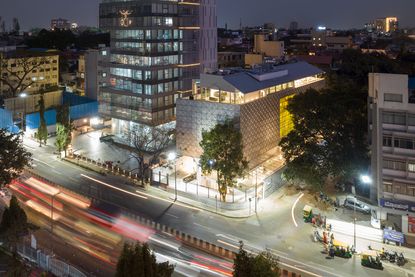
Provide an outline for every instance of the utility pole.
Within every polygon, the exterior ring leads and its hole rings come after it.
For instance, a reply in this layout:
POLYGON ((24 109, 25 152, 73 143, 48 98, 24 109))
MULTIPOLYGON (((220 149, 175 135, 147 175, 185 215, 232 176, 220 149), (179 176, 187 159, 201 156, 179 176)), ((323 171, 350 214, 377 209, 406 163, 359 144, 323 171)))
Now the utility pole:
POLYGON ((354 249, 356 252, 356 197, 354 200, 354 249))
POLYGON ((255 213, 257 213, 257 207, 258 197, 257 193, 258 179, 257 180, 258 174, 258 168, 256 168, 255 173, 256 171, 256 175, 255 190, 255 213))
POLYGON ((174 179, 175 183, 175 201, 177 201, 177 174, 176 161, 174 161, 174 169, 175 173, 174 175, 175 181, 174 179))

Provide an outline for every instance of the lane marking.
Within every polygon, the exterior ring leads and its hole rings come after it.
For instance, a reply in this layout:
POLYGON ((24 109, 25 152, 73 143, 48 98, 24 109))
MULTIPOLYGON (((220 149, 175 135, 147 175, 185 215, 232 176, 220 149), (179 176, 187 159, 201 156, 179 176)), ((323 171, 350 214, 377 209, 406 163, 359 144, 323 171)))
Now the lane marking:
POLYGON ((174 218, 178 219, 179 217, 169 213, 166 213, 166 215, 174 218))
POLYGON ((210 228, 200 224, 193 222, 193 224, 199 227, 204 228, 208 230, 210 230, 210 228))
POLYGON ((35 150, 37 149, 33 147, 26 144, 24 144, 25 147, 33 150, 35 150))
MULTIPOLYGON (((239 246, 236 246, 232 244, 221 240, 217 240, 217 242, 218 242, 231 247, 237 249, 239 249, 239 246)), ((245 250, 247 251, 246 248, 245 250)))
POLYGON ((140 194, 144 195, 148 197, 152 198, 169 203, 180 206, 191 209, 197 211, 202 211, 202 209, 201 209, 184 204, 180 203, 177 201, 165 199, 157 196, 145 193, 138 190, 135 191, 139 194, 140 194))
POLYGON ((299 201, 304 195, 304 193, 301 193, 297 199, 295 201, 292 207, 291 212, 292 219, 294 223, 295 227, 298 227, 298 225, 295 219, 294 215, 294 211, 295 207, 299 201))
POLYGON ((34 161, 44 164, 52 168, 56 168, 54 166, 50 165, 47 163, 38 159, 34 158, 32 158, 34 161))
POLYGON ((81 174, 81 176, 88 179, 96 182, 103 185, 113 189, 116 190, 123 192, 136 197, 144 199, 148 199, 147 197, 133 193, 129 191, 122 189, 119 188, 106 183, 96 179, 88 176, 84 174, 81 174))
POLYGON ((242 240, 237 238, 232 238, 229 236, 222 234, 217 234, 216 236, 228 239, 228 240, 238 243, 240 243, 238 242, 242 240))
POLYGON ((62 175, 62 173, 58 171, 53 169, 52 171, 60 175, 62 175))
MULTIPOLYGON (((333 276, 341 276, 329 271, 322 269, 320 265, 318 265, 318 267, 308 264, 302 262, 285 256, 282 256, 282 259, 284 259, 291 262, 291 263, 298 264, 299 264, 306 267, 307 268, 309 268, 326 273, 333 276)), ((296 266, 281 262, 283 265, 291 267, 301 271, 305 272, 314 276, 323 276, 309 271, 308 270, 299 268, 296 266)), ((267 249, 272 251, 275 251, 275 249, 267 249)), ((277 253, 277 256, 281 257, 277 253)))

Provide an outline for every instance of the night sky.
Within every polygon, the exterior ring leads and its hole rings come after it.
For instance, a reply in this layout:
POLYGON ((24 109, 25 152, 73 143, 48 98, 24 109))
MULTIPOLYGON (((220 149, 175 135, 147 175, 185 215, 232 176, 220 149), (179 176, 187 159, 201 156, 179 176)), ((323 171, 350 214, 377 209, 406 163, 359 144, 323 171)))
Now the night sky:
MULTIPOLYGON (((218 0, 218 26, 224 26, 227 22, 230 29, 238 27, 241 18, 243 25, 259 25, 265 22, 277 23, 277 27, 288 27, 290 21, 297 21, 300 27, 310 27, 320 25, 324 25, 330 28, 346 29, 351 28, 361 28, 363 24, 377 17, 394 16, 399 17, 401 27, 415 27, 415 19, 413 15, 415 4, 415 0, 218 0)), ((15 16, 19 18, 20 24, 23 30, 27 30, 33 27, 48 27, 52 18, 62 17, 79 23, 81 25, 98 26, 98 5, 101 0, 0 0, 0 15, 7 21, 7 26, 11 26, 11 18, 15 16)))

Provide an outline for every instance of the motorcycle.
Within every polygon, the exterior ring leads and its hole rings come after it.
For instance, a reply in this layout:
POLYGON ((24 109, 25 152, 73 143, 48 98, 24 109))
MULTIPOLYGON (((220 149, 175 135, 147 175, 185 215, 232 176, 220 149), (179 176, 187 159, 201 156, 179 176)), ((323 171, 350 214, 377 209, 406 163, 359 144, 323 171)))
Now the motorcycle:
POLYGON ((315 232, 314 230, 314 241, 317 242, 323 242, 323 238, 322 237, 318 231, 317 229, 315 232))
POLYGON ((391 263, 395 263, 397 254, 396 255, 396 251, 395 253, 390 253, 389 256, 389 262, 391 263))
POLYGON ((396 262, 398 266, 404 266, 407 261, 403 255, 403 253, 399 253, 401 254, 397 256, 397 260, 396 262))

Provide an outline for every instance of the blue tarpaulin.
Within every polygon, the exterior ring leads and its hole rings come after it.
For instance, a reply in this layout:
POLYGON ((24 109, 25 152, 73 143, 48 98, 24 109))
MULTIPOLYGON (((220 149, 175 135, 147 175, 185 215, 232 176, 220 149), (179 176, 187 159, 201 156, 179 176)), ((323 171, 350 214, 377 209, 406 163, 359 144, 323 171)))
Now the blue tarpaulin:
POLYGON ((13 121, 13 119, 12 112, 8 110, 0 108, 0 128, 8 130, 10 132, 14 133, 18 133, 20 130, 20 128, 16 126, 16 125, 13 121))
MULTIPOLYGON (((83 118, 90 117, 98 116, 98 102, 85 97, 78 96, 70 93, 64 92, 63 95, 63 99, 64 103, 69 103, 70 107, 70 119, 75 120, 83 118)), ((28 128, 33 129, 37 129, 40 124, 40 116, 38 112, 26 116, 26 123, 28 128)), ((45 112, 45 119, 48 126, 56 124, 56 109, 52 109, 45 112)))

